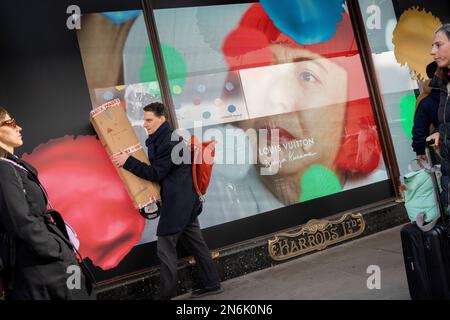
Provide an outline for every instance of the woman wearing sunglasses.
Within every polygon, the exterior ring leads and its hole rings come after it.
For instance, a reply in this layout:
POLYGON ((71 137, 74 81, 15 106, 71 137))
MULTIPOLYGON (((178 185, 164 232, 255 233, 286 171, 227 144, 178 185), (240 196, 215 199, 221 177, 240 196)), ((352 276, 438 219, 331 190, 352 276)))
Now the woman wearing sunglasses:
POLYGON ((14 155, 14 149, 23 145, 22 129, 4 108, 0 108, 0 280, 3 284, 5 299, 18 300, 82 299, 90 299, 94 297, 90 284, 86 279, 77 260, 75 253, 65 240, 63 235, 57 231, 53 222, 47 214, 47 198, 38 180, 36 170, 29 164, 14 155))

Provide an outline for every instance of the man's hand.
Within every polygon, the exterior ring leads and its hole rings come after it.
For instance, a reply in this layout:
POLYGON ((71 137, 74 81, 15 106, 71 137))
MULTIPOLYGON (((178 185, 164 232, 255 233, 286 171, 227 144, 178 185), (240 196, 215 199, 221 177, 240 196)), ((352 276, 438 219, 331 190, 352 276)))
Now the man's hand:
POLYGON ((437 132, 433 134, 426 138, 427 143, 429 141, 434 141, 434 144, 431 145, 432 147, 437 148, 439 147, 439 140, 440 136, 439 132, 437 132))
POLYGON ((129 156, 127 153, 121 152, 117 154, 112 156, 111 159, 113 163, 117 168, 122 168, 129 156))

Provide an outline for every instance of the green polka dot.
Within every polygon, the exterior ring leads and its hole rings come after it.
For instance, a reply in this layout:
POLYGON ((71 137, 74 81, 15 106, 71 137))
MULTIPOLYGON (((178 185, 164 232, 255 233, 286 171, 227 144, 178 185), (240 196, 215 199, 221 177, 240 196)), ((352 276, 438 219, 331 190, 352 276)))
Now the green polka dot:
POLYGON ((400 105, 400 115, 402 128, 408 138, 412 140, 412 131, 414 118, 416 99, 415 95, 406 95, 401 98, 400 105))
MULTIPOLYGON (((187 75, 187 67, 184 58, 181 53, 174 48, 166 44, 162 44, 162 51, 168 77, 170 88, 175 89, 173 88, 178 88, 182 89, 185 83, 187 75)), ((141 82, 149 82, 158 81, 154 62, 151 50, 148 46, 146 49, 146 53, 144 62, 140 70, 140 78, 141 82)), ((159 88, 158 89, 159 96, 160 95, 159 88)), ((172 93, 176 94, 175 92, 172 93)))
POLYGON ((312 165, 305 173, 301 179, 301 192, 299 202, 303 202, 323 197, 329 195, 337 193, 342 191, 341 183, 336 175, 330 170, 322 166, 318 165, 312 165))
POLYGON ((204 112, 203 114, 203 118, 206 119, 210 119, 212 115, 211 114, 210 112, 204 112))

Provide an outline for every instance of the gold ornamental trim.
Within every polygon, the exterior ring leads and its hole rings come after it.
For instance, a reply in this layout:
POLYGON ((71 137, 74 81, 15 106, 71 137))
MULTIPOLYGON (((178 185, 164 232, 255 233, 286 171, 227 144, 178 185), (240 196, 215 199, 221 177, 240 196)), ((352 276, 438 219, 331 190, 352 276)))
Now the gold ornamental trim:
POLYGON ((297 232, 291 233, 284 233, 276 234, 274 239, 268 241, 268 248, 270 257, 274 260, 281 261, 302 255, 310 252, 323 250, 329 246, 335 244, 357 237, 363 233, 365 229, 365 222, 361 213, 354 214, 349 212, 336 221, 320 220, 312 219, 297 232))

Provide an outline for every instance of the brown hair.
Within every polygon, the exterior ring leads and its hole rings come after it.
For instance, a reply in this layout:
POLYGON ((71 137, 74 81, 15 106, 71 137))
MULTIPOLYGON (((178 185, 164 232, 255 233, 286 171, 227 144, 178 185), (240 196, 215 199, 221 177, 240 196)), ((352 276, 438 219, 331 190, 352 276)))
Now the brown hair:
MULTIPOLYGON (((439 74, 436 75, 445 81, 443 82, 447 85, 450 81, 450 69, 448 65, 447 67, 443 68, 439 74)), ((438 28, 435 33, 436 34, 440 32, 444 33, 449 41, 450 39, 450 23, 447 23, 438 28)))
POLYGON ((7 114, 9 114, 6 109, 5 109, 1 107, 0 108, 0 121, 1 121, 5 118, 7 114))
POLYGON ((163 103, 159 102, 154 102, 144 107, 143 110, 146 112, 152 112, 154 113, 156 117, 160 117, 165 116, 163 117, 168 118, 166 109, 163 103))
POLYGON ((435 33, 443 32, 450 41, 450 23, 446 23, 448 24, 445 24, 438 28, 435 33))
MULTIPOLYGON (((9 114, 6 109, 5 109, 1 107, 0 108, 0 121, 4 121, 3 120, 6 116, 7 115, 9 114)), ((0 158, 2 158, 6 157, 7 153, 7 151, 0 147, 0 158)))

